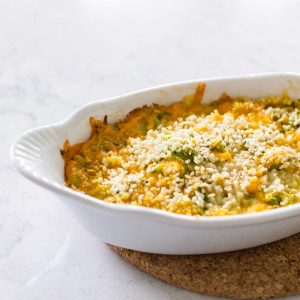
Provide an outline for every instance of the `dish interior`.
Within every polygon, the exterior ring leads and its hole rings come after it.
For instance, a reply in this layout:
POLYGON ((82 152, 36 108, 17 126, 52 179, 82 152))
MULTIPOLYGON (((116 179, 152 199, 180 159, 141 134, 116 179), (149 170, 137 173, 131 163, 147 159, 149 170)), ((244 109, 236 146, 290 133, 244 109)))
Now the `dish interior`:
POLYGON ((300 114, 298 101, 290 99, 287 92, 280 97, 272 96, 259 99, 246 98, 241 96, 233 98, 225 93, 212 103, 201 103, 205 89, 205 83, 200 83, 193 94, 185 95, 182 100, 171 105, 152 105, 133 110, 120 122, 108 124, 109 116, 105 116, 103 120, 90 119, 92 131, 89 141, 71 146, 67 141, 62 152, 66 163, 65 172, 67 185, 73 189, 111 203, 130 204, 160 209, 181 214, 199 216, 216 216, 256 212, 285 206, 300 202, 299 183, 300 114))

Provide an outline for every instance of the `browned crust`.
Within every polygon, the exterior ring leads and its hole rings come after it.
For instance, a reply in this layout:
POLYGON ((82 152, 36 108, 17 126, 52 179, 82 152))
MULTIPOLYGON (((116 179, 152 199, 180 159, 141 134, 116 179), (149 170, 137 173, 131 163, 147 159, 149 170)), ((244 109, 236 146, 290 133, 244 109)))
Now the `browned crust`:
POLYGON ((264 299, 275 297, 292 295, 300 293, 300 233, 291 237, 266 245, 250 249, 219 254, 180 256, 160 255, 144 253, 130 250, 109 245, 111 249, 125 260, 144 271, 170 284, 202 294, 239 299, 264 299))
POLYGON ((205 90, 206 86, 207 85, 203 82, 202 82, 197 86, 196 91, 194 96, 194 100, 196 103, 200 103, 204 95, 205 90))

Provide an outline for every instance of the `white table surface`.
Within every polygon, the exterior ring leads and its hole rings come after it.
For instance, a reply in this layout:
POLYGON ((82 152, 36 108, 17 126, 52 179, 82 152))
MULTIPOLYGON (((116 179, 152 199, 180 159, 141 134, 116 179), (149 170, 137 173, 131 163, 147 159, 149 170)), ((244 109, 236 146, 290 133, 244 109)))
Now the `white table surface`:
POLYGON ((206 77, 278 71, 300 72, 300 1, 281 0, 277 1, 239 0, 225 1, 165 0, 0 0, 0 241, 0 299, 144 299, 167 299, 177 300, 212 299, 173 287, 152 278, 124 262, 106 246, 82 229, 70 212, 55 196, 21 177, 12 166, 9 157, 9 146, 16 136, 28 129, 60 120, 76 108, 90 101, 164 83, 206 77))

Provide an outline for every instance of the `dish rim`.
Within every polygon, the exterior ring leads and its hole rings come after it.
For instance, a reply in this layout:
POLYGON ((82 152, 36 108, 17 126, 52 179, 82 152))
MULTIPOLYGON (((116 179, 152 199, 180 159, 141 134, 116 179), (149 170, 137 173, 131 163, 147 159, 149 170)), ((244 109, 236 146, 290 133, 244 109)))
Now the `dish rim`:
POLYGON ((79 107, 63 119, 58 122, 28 130, 19 136, 12 144, 10 150, 10 157, 14 165, 19 172, 28 179, 45 188, 76 201, 80 205, 95 209, 100 209, 112 213, 122 213, 143 215, 149 217, 153 220, 165 223, 175 224, 187 227, 230 227, 238 225, 242 226, 280 220, 300 215, 300 203, 274 209, 242 214, 219 216, 197 216, 183 215, 166 211, 161 209, 125 204, 109 203, 104 200, 98 199, 78 191, 75 191, 53 180, 41 177, 31 169, 21 163, 16 152, 17 147, 22 140, 34 133, 52 129, 64 129, 75 118, 82 113, 82 111, 88 107, 102 103, 116 102, 120 101, 124 98, 151 91, 178 86, 202 82, 225 81, 229 81, 243 79, 257 79, 267 77, 296 77, 300 79, 300 75, 296 73, 286 72, 272 72, 270 73, 263 73, 246 75, 218 77, 213 77, 201 79, 196 79, 164 84, 142 89, 116 96, 93 101, 79 107))

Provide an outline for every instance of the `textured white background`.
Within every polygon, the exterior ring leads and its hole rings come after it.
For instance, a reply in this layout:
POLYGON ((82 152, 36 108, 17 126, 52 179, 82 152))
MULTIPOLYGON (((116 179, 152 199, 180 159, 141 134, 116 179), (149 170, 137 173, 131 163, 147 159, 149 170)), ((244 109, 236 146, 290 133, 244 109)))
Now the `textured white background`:
POLYGON ((190 300, 207 298, 169 286, 133 268, 112 253, 106 246, 83 230, 72 215, 55 196, 23 179, 12 167, 9 158, 9 147, 14 138, 25 130, 60 120, 76 108, 90 101, 168 82, 205 77, 244 74, 271 71, 300 71, 300 1, 284 0, 279 1, 237 0, 225 1, 167 0, 0 0, 0 208, 0 299, 140 299, 149 300, 155 299, 190 300))

